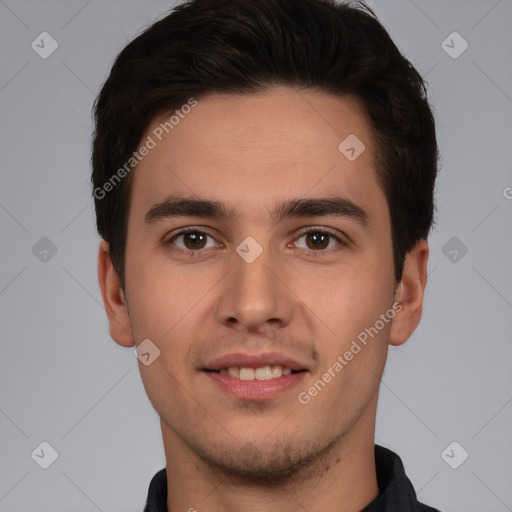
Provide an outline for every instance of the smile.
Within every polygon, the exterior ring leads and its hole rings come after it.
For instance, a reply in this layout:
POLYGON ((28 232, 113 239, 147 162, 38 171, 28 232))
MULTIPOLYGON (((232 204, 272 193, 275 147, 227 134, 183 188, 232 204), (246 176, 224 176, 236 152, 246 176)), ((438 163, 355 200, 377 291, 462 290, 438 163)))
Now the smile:
POLYGON ((275 378, 279 378, 283 376, 290 375, 293 371, 289 368, 283 367, 279 365, 269 365, 256 368, 232 366, 220 369, 219 372, 222 375, 228 375, 235 378, 246 381, 255 380, 270 380, 275 378))

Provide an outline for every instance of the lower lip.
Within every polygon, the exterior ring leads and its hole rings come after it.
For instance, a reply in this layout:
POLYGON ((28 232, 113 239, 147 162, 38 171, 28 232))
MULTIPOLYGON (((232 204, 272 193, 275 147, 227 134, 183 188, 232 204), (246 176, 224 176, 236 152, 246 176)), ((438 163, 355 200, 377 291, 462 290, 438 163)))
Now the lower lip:
POLYGON ((205 371, 204 373, 223 390, 240 399, 257 401, 270 399, 287 390, 299 384, 305 377, 307 372, 305 371, 267 380, 241 380, 237 378, 211 371, 205 371))

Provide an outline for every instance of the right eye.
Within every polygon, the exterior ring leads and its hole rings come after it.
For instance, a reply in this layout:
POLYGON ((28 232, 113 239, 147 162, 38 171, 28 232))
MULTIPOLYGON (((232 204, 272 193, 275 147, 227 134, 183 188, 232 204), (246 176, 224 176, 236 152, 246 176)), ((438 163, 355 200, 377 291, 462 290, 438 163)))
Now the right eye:
POLYGON ((170 250, 175 252, 184 253, 192 256, 193 254, 213 247, 217 244, 210 235, 202 231, 192 228, 187 228, 182 230, 181 230, 164 242, 164 245, 169 247, 170 250), (208 246, 208 238, 210 238, 213 242, 208 246))

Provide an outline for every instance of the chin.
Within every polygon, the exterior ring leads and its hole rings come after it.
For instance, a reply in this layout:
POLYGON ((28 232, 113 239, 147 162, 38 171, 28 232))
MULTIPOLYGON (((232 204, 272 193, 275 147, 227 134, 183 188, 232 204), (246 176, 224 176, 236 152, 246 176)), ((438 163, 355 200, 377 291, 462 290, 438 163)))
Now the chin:
POLYGON ((257 444, 252 441, 247 441, 243 444, 235 445, 235 442, 219 445, 211 442, 205 446, 190 446, 203 462, 207 464, 214 473, 222 473, 227 477, 240 483, 245 482, 259 483, 267 485, 274 484, 281 484, 305 472, 321 460, 334 443, 328 443, 317 440, 313 443, 293 437, 289 441, 281 440, 270 442, 268 438, 262 440, 257 444))

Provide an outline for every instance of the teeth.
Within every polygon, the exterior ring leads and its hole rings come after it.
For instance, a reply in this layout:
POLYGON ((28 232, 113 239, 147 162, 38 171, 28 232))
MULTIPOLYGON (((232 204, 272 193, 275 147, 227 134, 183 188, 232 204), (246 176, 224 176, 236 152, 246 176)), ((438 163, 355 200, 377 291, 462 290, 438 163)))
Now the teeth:
POLYGON ((240 368, 238 367, 230 367, 227 369, 227 373, 231 376, 236 378, 240 378, 240 368))
POLYGON ((283 375, 283 368, 280 366, 272 366, 271 369, 272 376, 273 378, 280 377, 283 375))
POLYGON ((240 368, 240 380, 254 380, 255 378, 255 372, 253 368, 240 368))
POLYGON ((234 367, 224 368, 220 370, 220 375, 226 375, 243 380, 268 380, 289 375, 293 372, 290 368, 284 368, 278 365, 266 366, 260 367, 255 369, 246 367, 234 367))
POLYGON ((270 366, 264 366, 266 367, 261 367, 256 369, 255 374, 255 378, 258 380, 268 380, 272 379, 272 375, 271 368, 270 366))

